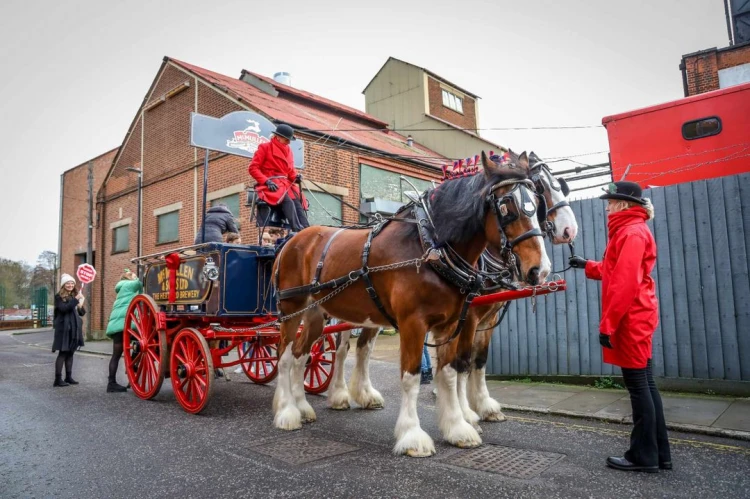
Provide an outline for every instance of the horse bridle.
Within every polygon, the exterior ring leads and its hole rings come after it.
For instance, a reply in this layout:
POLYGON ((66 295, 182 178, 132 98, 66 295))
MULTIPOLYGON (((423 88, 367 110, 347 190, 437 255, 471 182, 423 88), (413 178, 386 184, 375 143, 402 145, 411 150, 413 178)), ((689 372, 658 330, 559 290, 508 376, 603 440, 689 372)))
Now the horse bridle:
POLYGON ((506 227, 520 218, 521 213, 530 218, 535 214, 539 217, 539 211, 542 207, 534 202, 531 192, 536 192, 534 184, 528 180, 508 180, 493 185, 486 199, 491 206, 500 230, 502 248, 501 252, 504 260, 508 260, 513 253, 513 248, 520 243, 532 237, 544 237, 543 232, 538 228, 534 228, 510 240, 505 233, 506 227), (514 184, 514 187, 500 197, 495 194, 496 188, 514 184), (519 191, 521 200, 520 207, 515 195, 515 191, 519 191), (508 207, 514 206, 515 211, 508 207))
POLYGON ((548 208, 546 206, 546 199, 544 195, 546 190, 545 183, 542 177, 546 175, 549 181, 549 188, 555 191, 560 192, 567 198, 569 194, 569 188, 566 182, 563 178, 555 178, 552 174, 547 164, 543 161, 539 161, 529 168, 531 175, 531 181, 535 187, 535 191, 540 198, 540 202, 544 204, 545 208, 545 213, 543 218, 540 217, 540 226, 543 226, 543 232, 552 239, 555 232, 555 226, 554 221, 548 220, 549 216, 556 211, 561 208, 570 206, 566 198, 561 201, 548 208))

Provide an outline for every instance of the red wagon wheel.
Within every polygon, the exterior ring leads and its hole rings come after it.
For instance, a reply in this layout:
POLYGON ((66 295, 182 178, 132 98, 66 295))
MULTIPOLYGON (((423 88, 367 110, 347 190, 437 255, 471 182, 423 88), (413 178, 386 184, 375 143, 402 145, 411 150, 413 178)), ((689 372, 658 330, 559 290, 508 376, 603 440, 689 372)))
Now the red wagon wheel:
POLYGON ((165 331, 158 329, 157 306, 155 302, 150 296, 141 294, 136 296, 131 302, 126 313, 124 325, 123 342, 125 349, 125 368, 132 390, 140 399, 151 399, 158 393, 163 383, 167 360, 167 344, 165 331))
POLYGON ((255 383, 260 384, 265 384, 275 379, 278 373, 278 339, 268 339, 256 338, 249 341, 238 344, 238 352, 239 358, 243 361, 241 365, 243 370, 249 379, 255 383))
POLYGON ((336 343, 332 334, 326 334, 320 338, 312 345, 309 359, 306 366, 304 376, 304 388, 307 393, 315 394, 319 394, 326 391, 332 379, 336 354, 336 343))
POLYGON ((170 359, 170 375, 174 392, 178 401, 185 411, 192 414, 198 414, 206 407, 210 399, 213 387, 214 373, 213 361, 208 344, 202 334, 193 328, 184 328, 177 335, 172 344, 170 359))

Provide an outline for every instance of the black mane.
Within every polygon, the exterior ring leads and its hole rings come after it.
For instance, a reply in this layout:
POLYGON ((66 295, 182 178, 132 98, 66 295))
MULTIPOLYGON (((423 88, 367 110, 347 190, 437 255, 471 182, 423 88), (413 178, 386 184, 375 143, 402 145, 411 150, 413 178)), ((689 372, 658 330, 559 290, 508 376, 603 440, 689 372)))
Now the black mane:
POLYGON ((430 214, 435 226, 435 238, 438 245, 464 243, 470 240, 479 232, 484 230, 484 219, 487 206, 485 201, 491 187, 504 180, 523 180, 527 178, 526 172, 519 168, 509 169, 503 168, 493 172, 488 178, 483 171, 469 177, 445 181, 435 189, 428 193, 430 201, 430 214))

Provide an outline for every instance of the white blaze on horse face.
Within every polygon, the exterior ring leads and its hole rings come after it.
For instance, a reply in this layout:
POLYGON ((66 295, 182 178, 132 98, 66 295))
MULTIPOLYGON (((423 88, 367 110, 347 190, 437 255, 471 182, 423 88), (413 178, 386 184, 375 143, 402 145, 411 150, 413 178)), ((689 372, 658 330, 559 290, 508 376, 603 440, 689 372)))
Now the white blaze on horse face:
MULTIPOLYGON (((536 245, 541 257, 539 265, 539 274, 540 280, 542 283, 551 272, 551 263, 546 252, 542 236, 530 238, 536 245)), ((514 190, 513 194, 516 206, 520 207, 523 206, 525 211, 532 211, 536 212, 537 205, 532 201, 524 203, 522 197, 520 188, 514 190)), ((533 216, 528 217, 534 229, 542 230, 535 212, 533 216)), ((524 217, 526 213, 520 212, 518 217, 524 217)))
MULTIPOLYGON (((578 225, 572 207, 566 206, 555 210, 553 223, 555 228, 553 244, 560 244, 570 242, 576 238, 578 231, 578 225)), ((547 189, 550 194, 552 201, 552 205, 547 207, 549 210, 553 206, 567 199, 561 190, 555 190, 559 187, 559 182, 545 169, 542 170, 546 178, 548 186, 556 186, 547 189)))

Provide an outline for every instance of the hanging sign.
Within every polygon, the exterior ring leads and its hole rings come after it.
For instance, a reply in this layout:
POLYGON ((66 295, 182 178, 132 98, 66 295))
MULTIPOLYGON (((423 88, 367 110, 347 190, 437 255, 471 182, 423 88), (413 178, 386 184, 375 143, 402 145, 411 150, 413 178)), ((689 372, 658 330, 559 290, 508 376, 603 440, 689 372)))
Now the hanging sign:
MULTIPOLYGON (((256 113, 248 111, 236 111, 228 114, 221 118, 216 118, 191 112, 191 142, 192 146, 249 158, 253 157, 260 144, 269 142, 276 127, 271 121, 256 113)), ((290 144, 294 159, 294 166, 298 169, 304 169, 304 141, 295 138, 290 144)))

